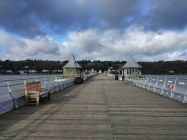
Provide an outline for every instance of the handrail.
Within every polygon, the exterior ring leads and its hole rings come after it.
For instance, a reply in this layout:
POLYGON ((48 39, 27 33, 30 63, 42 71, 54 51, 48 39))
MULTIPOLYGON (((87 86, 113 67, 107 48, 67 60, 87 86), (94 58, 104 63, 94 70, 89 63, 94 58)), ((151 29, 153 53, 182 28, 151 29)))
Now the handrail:
POLYGON ((159 93, 157 94, 163 95, 167 97, 172 98, 176 100, 180 101, 184 103, 187 103, 187 78, 173 77, 174 76, 170 77, 166 76, 166 77, 163 76, 149 75, 146 76, 141 78, 133 77, 125 77, 125 80, 128 82, 126 83, 133 82, 132 85, 136 85, 137 86, 148 90, 152 92, 159 93), (169 82, 171 86, 172 85, 173 88, 168 88, 168 84, 169 82), (152 80, 155 79, 155 81, 152 80), (146 80, 143 80, 144 79, 146 80))
MULTIPOLYGON (((39 80, 45 83, 42 85, 45 85, 53 83, 53 78, 56 77, 57 77, 56 75, 54 76, 46 76, 32 77, 22 78, 8 79, 0 80, 0 84, 0 88, 4 87, 8 87, 10 88, 6 90, 9 92, 11 91, 11 87, 17 86, 19 85, 23 85, 24 81, 34 80, 33 79, 36 81, 39 80), (21 81, 23 80, 23 82, 16 83, 12 83, 12 82, 21 81), (4 82, 6 82, 2 85, 1 83, 4 82)), ((62 78, 60 79, 64 79, 64 77, 62 75, 57 76, 60 77, 62 78)), ((0 95, 2 91, 3 92, 5 92, 0 90, 0 95)))
POLYGON ((0 108, 0 114, 13 109, 13 108, 17 108, 21 106, 25 105, 25 95, 24 86, 24 82, 39 81, 40 81, 42 87, 45 87, 50 86, 51 90, 51 91, 56 92, 72 85, 73 85, 74 81, 72 76, 67 76, 66 78, 62 75, 55 75, 51 76, 45 76, 33 77, 9 79, 0 80, 0 106, 2 105, 6 107, 4 108, 0 108), (64 79, 64 81, 59 81, 57 80, 54 84, 54 81, 52 81, 56 78, 64 79), (67 82, 64 82, 65 81, 67 82))

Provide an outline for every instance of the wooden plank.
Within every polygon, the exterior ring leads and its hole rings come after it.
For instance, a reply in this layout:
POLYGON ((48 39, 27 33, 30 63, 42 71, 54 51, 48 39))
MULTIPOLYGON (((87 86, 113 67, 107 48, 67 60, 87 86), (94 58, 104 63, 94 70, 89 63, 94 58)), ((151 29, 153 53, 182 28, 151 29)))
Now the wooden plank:
POLYGON ((186 125, 187 119, 187 105, 170 99, 137 87, 134 87, 121 81, 114 80, 108 77, 101 75, 99 75, 79 85, 75 85, 51 95, 52 100, 48 101, 44 100, 40 101, 40 106, 36 107, 30 106, 25 106, 7 113, 0 116, 0 139, 81 139, 85 140, 89 139, 93 140, 102 139, 100 140, 109 139, 121 140, 128 139, 134 140, 139 139, 149 139, 153 140, 164 139, 186 139, 187 137, 186 125))

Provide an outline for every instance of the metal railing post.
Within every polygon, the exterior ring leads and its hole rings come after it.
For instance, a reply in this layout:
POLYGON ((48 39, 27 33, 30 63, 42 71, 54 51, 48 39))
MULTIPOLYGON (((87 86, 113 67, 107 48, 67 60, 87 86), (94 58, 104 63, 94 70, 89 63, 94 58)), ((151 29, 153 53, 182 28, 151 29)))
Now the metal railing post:
POLYGON ((159 77, 157 77, 157 80, 155 85, 153 89, 153 93, 154 91, 155 93, 156 89, 158 82, 159 77))
POLYGON ((44 78, 44 82, 46 87, 47 87, 47 82, 46 78, 44 78))
POLYGON ((187 90, 185 94, 184 92, 184 99, 183 103, 187 103, 187 96, 186 98, 187 94, 187 90))
MULTIPOLYGON (((164 88, 166 83, 165 83, 167 78, 167 76, 164 81, 164 85, 163 88, 164 88)), ((159 95, 163 95, 163 89, 161 89, 161 94, 159 95)))
POLYGON ((174 84, 174 89, 171 91, 171 95, 170 98, 173 98, 174 96, 173 90, 175 90, 176 86, 176 83, 178 78, 176 78, 174 84))
POLYGON ((7 79, 5 79, 8 89, 8 90, 11 94, 11 91, 12 93, 10 85, 7 79))

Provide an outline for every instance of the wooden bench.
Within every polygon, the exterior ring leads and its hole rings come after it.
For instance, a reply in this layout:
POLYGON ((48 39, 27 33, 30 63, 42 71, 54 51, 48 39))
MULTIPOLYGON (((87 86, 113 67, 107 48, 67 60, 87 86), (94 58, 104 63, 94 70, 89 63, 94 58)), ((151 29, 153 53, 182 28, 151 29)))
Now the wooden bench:
POLYGON ((40 81, 36 81, 38 82, 34 82, 28 83, 24 82, 25 96, 26 105, 31 105, 29 104, 33 105, 37 105, 37 106, 39 105, 39 101, 42 96, 47 95, 48 95, 48 100, 50 100, 50 89, 48 88, 41 88, 41 84, 40 81), (30 98, 34 98, 36 99, 36 103, 30 103, 29 100, 30 98))
POLYGON ((75 77, 75 84, 78 84, 79 82, 79 84, 83 82, 83 78, 79 77, 75 77))

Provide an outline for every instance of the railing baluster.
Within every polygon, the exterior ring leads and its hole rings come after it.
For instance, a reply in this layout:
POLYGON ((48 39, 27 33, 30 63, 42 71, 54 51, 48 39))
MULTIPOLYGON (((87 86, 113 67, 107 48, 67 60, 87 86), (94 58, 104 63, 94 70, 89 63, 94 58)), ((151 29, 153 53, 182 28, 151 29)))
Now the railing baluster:
POLYGON ((8 89, 8 90, 11 94, 11 91, 12 93, 10 85, 7 79, 6 78, 6 82, 8 89))
POLYGON ((47 87, 47 82, 45 77, 44 79, 44 82, 47 87))

